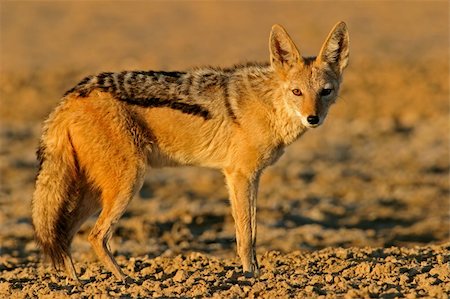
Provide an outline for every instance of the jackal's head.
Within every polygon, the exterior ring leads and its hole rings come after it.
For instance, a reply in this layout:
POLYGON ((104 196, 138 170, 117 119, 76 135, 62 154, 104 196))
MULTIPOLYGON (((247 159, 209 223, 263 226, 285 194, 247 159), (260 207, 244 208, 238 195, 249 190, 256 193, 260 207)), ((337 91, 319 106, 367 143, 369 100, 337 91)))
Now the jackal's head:
POLYGON ((333 28, 324 43, 317 57, 305 58, 301 56, 297 48, 283 27, 275 24, 272 28, 269 45, 271 57, 271 65, 276 74, 279 76, 282 99, 289 113, 299 117, 299 121, 306 127, 316 127, 322 124, 328 112, 329 107, 336 101, 343 72, 348 63, 349 51, 349 40, 347 28, 345 22, 339 22, 333 28))

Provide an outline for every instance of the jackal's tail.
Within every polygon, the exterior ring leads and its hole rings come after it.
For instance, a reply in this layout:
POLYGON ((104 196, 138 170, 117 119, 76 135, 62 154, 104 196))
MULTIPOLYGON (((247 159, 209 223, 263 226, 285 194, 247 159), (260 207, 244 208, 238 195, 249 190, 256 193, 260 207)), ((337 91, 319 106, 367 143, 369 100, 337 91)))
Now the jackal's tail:
POLYGON ((69 236, 70 224, 69 214, 75 208, 76 202, 78 165, 75 153, 67 127, 63 124, 56 125, 55 122, 48 121, 37 152, 37 157, 40 164, 39 170, 36 181, 36 186, 32 202, 32 219, 35 232, 35 237, 38 244, 42 249, 45 255, 49 257, 56 268, 64 265, 64 261, 66 257, 70 256, 69 250, 71 241, 69 236))

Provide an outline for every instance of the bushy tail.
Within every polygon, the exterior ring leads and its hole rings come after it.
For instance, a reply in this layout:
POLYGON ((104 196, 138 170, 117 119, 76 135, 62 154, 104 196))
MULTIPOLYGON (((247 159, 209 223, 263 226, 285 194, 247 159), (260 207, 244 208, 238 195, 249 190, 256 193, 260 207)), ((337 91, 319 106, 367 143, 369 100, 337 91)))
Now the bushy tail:
POLYGON ((41 139, 40 145, 37 151, 37 155, 40 165, 36 181, 36 186, 32 202, 32 217, 36 241, 46 255, 51 258, 53 265, 57 268, 64 265, 64 258, 69 255, 70 239, 69 235, 70 225, 69 213, 74 209, 75 202, 78 167, 75 154, 69 133, 64 124, 60 124, 60 128, 56 127, 50 123, 47 123, 47 127, 41 139))

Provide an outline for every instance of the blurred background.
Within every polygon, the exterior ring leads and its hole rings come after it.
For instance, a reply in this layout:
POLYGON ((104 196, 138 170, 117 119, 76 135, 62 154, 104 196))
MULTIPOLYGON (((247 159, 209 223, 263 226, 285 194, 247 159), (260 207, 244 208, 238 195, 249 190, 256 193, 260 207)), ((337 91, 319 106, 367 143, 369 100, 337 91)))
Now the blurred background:
MULTIPOLYGON (((269 60, 268 40, 271 26, 277 22, 286 28, 304 56, 316 55, 333 25, 341 19, 348 24, 351 42, 349 67, 346 71, 340 100, 333 108, 323 127, 312 130, 288 149, 284 157, 263 175, 258 202, 258 252, 273 249, 288 251, 299 249, 313 250, 329 246, 408 246, 449 241, 449 164, 449 5, 447 1, 317 1, 258 2, 250 1, 215 2, 199 1, 117 1, 109 2, 3 1, 0 7, 0 253, 18 256, 35 253, 30 218, 30 204, 36 170, 35 152, 43 120, 58 103, 62 94, 85 76, 104 71, 139 70, 184 70, 200 65, 229 66, 236 63, 269 60)), ((185 168, 178 169, 150 170, 143 188, 119 223, 113 246, 121 253, 154 254, 199 251, 234 256, 234 230, 222 174, 213 170, 185 168)), ((94 220, 89 220, 76 239, 75 256, 85 254, 94 257, 85 238, 94 220)))

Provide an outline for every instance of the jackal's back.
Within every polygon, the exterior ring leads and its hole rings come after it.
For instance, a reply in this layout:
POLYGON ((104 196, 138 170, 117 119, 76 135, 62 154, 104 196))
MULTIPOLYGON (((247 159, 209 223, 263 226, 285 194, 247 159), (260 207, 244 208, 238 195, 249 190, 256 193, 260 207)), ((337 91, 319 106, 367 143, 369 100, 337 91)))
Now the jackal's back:
POLYGON ((224 111, 233 121, 236 117, 233 111, 231 95, 233 87, 233 81, 238 80, 236 75, 244 66, 237 66, 226 69, 208 67, 195 69, 187 72, 143 71, 104 72, 94 76, 88 76, 81 81, 73 88, 66 92, 64 96, 73 95, 83 98, 87 97, 95 90, 108 93, 114 98, 129 104, 148 108, 157 107, 165 107, 208 119, 224 111))

